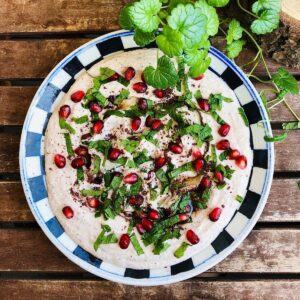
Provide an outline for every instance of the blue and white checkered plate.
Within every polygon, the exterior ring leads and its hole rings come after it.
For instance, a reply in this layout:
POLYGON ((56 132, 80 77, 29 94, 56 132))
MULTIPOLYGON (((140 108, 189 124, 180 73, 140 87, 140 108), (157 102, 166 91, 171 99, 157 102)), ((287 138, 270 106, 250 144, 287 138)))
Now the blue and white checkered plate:
MULTIPOLYGON (((50 116, 56 103, 60 101, 78 76, 109 54, 119 51, 129 51, 138 48, 133 39, 133 33, 126 31, 118 31, 100 37, 85 44, 74 51, 60 62, 51 72, 43 82, 36 94, 28 111, 23 128, 20 149, 20 169, 23 186, 28 203, 35 218, 46 235, 59 250, 71 260, 84 269, 98 276, 121 283, 136 285, 161 285, 180 281, 194 276, 212 267, 229 255, 247 236, 257 221, 265 205, 269 192, 273 175, 274 155, 273 145, 264 141, 263 136, 272 134, 267 114, 255 89, 244 73, 230 60, 216 49, 211 48, 209 54, 212 60, 210 69, 226 83, 234 92, 248 118, 250 125, 250 144, 253 151, 253 164, 244 201, 223 230, 211 244, 191 258, 167 268, 138 270, 118 267, 94 257, 79 246, 67 235, 50 208, 45 182, 44 149, 44 134, 50 116)), ((155 47, 154 43, 148 47, 155 47)))

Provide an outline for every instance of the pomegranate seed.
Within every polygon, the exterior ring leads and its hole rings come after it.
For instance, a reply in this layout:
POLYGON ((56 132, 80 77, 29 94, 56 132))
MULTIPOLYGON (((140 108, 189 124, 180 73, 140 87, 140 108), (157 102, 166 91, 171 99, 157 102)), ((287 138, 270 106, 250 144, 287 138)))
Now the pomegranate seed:
POLYGON ((214 173, 214 177, 218 183, 220 183, 224 182, 224 177, 222 173, 222 172, 217 171, 214 173))
POLYGON ((123 152, 119 149, 115 148, 111 148, 109 151, 108 158, 113 161, 117 160, 118 158, 122 153, 123 152))
POLYGON ((140 195, 136 195, 138 196, 131 196, 128 201, 129 205, 133 206, 138 207, 142 205, 144 201, 144 198, 140 195))
POLYGON ((204 74, 198 76, 192 79, 196 80, 200 80, 204 78, 204 74))
POLYGON ((85 94, 82 90, 81 90, 74 92, 71 96, 71 100, 76 103, 81 101, 85 94))
POLYGON ((61 105, 59 112, 59 116, 64 119, 67 119, 68 117, 71 113, 71 109, 69 105, 63 105, 62 107, 61 105))
POLYGON ((197 149, 193 149, 192 154, 192 155, 195 159, 199 158, 203 158, 203 156, 200 150, 201 149, 195 148, 197 149))
POLYGON ((216 222, 219 218, 221 214, 222 210, 221 208, 217 207, 215 208, 210 212, 209 217, 212 222, 216 222))
POLYGON ((144 98, 139 98, 137 105, 140 110, 142 111, 146 111, 148 107, 147 100, 144 98))
POLYGON ((125 72, 125 75, 124 76, 127 81, 130 81, 133 77, 134 79, 135 73, 135 69, 131 67, 128 67, 125 72))
POLYGON ((86 162, 84 158, 85 157, 79 156, 75 158, 74 158, 71 163, 71 165, 74 169, 78 169, 85 165, 86 162))
POLYGON ((88 148, 84 146, 81 145, 77 147, 74 151, 77 155, 82 156, 86 156, 88 153, 88 148))
POLYGON ((171 143, 169 146, 169 150, 174 153, 177 154, 181 154, 183 150, 182 146, 177 143, 171 143))
POLYGON ((236 149, 234 149, 230 151, 228 156, 230 156, 228 157, 232 160, 234 160, 240 156, 240 152, 236 149))
POLYGON ((203 99, 199 99, 201 100, 198 100, 198 104, 200 108, 201 109, 206 112, 210 110, 210 106, 208 102, 208 100, 203 99))
POLYGON ((90 140, 92 137, 93 136, 89 133, 85 133, 87 134, 84 134, 81 136, 81 140, 90 140))
POLYGON ((98 208, 100 204, 100 202, 98 198, 94 197, 89 197, 87 200, 88 206, 92 208, 98 208))
POLYGON ((142 219, 147 217, 147 213, 143 211, 135 211, 134 213, 136 218, 142 219))
POLYGON ((94 134, 98 134, 102 131, 104 124, 102 120, 97 120, 99 121, 96 121, 93 125, 92 129, 94 134))
POLYGON ((64 168, 66 164, 66 161, 65 157, 59 154, 56 154, 54 157, 54 161, 57 167, 60 168, 64 168))
POLYGON ((228 140, 224 139, 226 140, 221 140, 216 144, 216 148, 219 150, 226 150, 230 148, 230 144, 228 140))
POLYGON ((146 219, 142 219, 141 223, 143 228, 147 231, 151 231, 153 228, 153 222, 151 220, 144 218, 146 219))
POLYGON ((239 157, 235 159, 235 164, 241 169, 245 169, 247 166, 247 158, 243 155, 239 156, 239 157))
POLYGON ((141 119, 139 117, 135 117, 133 120, 132 118, 131 127, 133 131, 137 131, 139 128, 141 124, 141 119))
POLYGON ((152 210, 148 213, 148 217, 153 220, 159 220, 160 216, 158 211, 156 210, 152 210))
POLYGON ((145 231, 145 230, 142 224, 141 223, 137 223, 139 224, 136 224, 136 227, 138 231, 142 236, 143 234, 145 231))
POLYGON ((127 249, 130 243, 130 238, 128 234, 122 234, 119 241, 119 245, 121 249, 127 249))
POLYGON ((153 118, 149 115, 148 115, 145 121, 145 125, 148 127, 151 127, 153 120, 153 118))
POLYGON ((218 132, 220 135, 224 137, 228 135, 229 132, 231 127, 229 126, 231 125, 226 124, 222 124, 219 129, 218 132))
POLYGON ((202 180, 201 178, 200 186, 205 189, 207 188, 208 189, 210 188, 212 184, 210 178, 207 176, 203 176, 202 180))
POLYGON ((154 93, 157 98, 163 98, 165 95, 165 91, 162 89, 156 89, 155 88, 154 93))
POLYGON ((167 161, 166 157, 161 156, 163 157, 159 157, 155 159, 155 166, 156 168, 160 168, 164 166, 165 165, 167 161))
POLYGON ((95 113, 100 113, 102 110, 101 106, 96 102, 92 101, 94 102, 90 102, 89 107, 90 111, 94 112, 95 113))
POLYGON ((193 230, 188 230, 186 233, 186 237, 189 242, 194 245, 194 244, 198 244, 200 240, 198 236, 193 230))
POLYGON ((115 81, 119 79, 119 74, 118 73, 114 73, 111 77, 108 78, 109 81, 115 81))
POLYGON ((71 207, 69 206, 65 206, 62 210, 62 211, 66 218, 71 219, 74 215, 74 213, 71 207))
POLYGON ((147 89, 147 85, 143 82, 136 82, 138 83, 134 83, 132 87, 135 92, 140 93, 145 93, 147 89))
POLYGON ((204 160, 201 158, 199 158, 195 160, 194 163, 194 168, 196 172, 199 172, 203 169, 205 161, 204 163, 204 160))
POLYGON ((161 120, 157 119, 155 119, 152 121, 151 128, 153 130, 159 130, 162 126, 163 125, 161 120))
POLYGON ((128 173, 123 179, 124 183, 129 184, 133 184, 138 181, 138 175, 135 173, 128 173))
POLYGON ((189 219, 189 215, 184 213, 180 213, 179 216, 179 222, 183 222, 189 219))

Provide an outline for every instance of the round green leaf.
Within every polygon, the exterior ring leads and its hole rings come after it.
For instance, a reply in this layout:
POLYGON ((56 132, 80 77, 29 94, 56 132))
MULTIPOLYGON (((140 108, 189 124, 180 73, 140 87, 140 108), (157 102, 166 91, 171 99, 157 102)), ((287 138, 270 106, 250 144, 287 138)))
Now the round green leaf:
POLYGON ((251 29, 253 33, 260 34, 265 34, 271 32, 276 28, 278 27, 279 23, 279 15, 276 11, 272 10, 264 10, 261 14, 258 19, 254 21, 251 25, 251 29))
POLYGON ((240 26, 240 22, 235 19, 233 19, 229 24, 227 36, 227 43, 230 44, 235 40, 239 40, 242 36, 243 32, 243 28, 240 26))
POLYGON ((245 45, 246 41, 244 40, 236 40, 238 41, 234 41, 226 47, 228 57, 232 59, 233 59, 239 55, 239 54, 242 50, 244 45, 245 45))
POLYGON ((277 71, 272 77, 272 81, 282 90, 286 91, 293 94, 299 94, 299 89, 297 81, 289 72, 282 67, 280 67, 277 71))
POLYGON ((134 25, 131 19, 129 12, 130 8, 132 5, 130 4, 128 5, 127 5, 121 10, 118 21, 121 28, 129 30, 132 30, 134 27, 134 25))
POLYGON ((189 71, 189 75, 193 78, 197 77, 203 74, 208 68, 211 62, 211 58, 207 56, 205 59, 199 60, 196 64, 191 67, 190 67, 189 71))
POLYGON ((143 47, 149 44, 155 40, 155 32, 157 31, 149 32, 142 32, 141 30, 137 29, 136 29, 134 33, 134 40, 136 43, 138 45, 142 47, 143 47))
POLYGON ((208 0, 208 4, 215 7, 223 7, 227 5, 229 1, 230 0, 208 0))

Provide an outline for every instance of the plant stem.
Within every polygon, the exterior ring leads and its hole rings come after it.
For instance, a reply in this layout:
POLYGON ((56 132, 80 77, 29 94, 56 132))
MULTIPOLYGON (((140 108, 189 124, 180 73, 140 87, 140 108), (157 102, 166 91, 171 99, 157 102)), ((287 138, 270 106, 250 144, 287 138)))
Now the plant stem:
POLYGON ((258 58, 260 54, 260 51, 258 51, 255 57, 250 61, 242 65, 241 66, 242 69, 244 67, 255 62, 258 58))
POLYGON ((270 83, 270 80, 263 80, 256 76, 252 74, 248 75, 250 79, 250 77, 251 77, 262 83, 270 83))
MULTIPOLYGON (((279 104, 284 101, 284 99, 280 99, 280 100, 269 107, 269 110, 273 108, 279 104)), ((273 99, 276 100, 278 99, 273 99)), ((273 101, 273 100, 272 99, 272 101, 273 101)))
POLYGON ((260 61, 258 60, 254 65, 249 74, 247 75, 250 77, 258 65, 260 61))
POLYGON ((293 109, 292 109, 285 98, 283 100, 284 102, 287 107, 297 120, 298 121, 300 121, 300 119, 293 109))
POLYGON ((257 18, 257 16, 243 7, 240 3, 240 0, 237 0, 237 3, 240 9, 254 17, 257 18))

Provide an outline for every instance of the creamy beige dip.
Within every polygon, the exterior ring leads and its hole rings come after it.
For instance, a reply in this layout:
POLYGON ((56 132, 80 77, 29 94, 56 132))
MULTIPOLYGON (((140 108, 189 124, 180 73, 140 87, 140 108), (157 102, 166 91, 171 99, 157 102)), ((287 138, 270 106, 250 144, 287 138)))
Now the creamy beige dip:
MULTIPOLYGON (((127 231, 128 223, 123 217, 117 216, 113 221, 112 219, 105 221, 102 217, 94 218, 94 210, 75 200, 69 191, 76 180, 76 170, 72 168, 69 161, 63 169, 57 168, 53 161, 54 154, 59 153, 67 157, 67 152, 63 132, 59 125, 58 111, 60 106, 66 104, 71 107, 73 117, 79 117, 83 115, 90 114, 89 110, 83 108, 80 103, 75 103, 70 100, 70 95, 77 90, 86 91, 93 86, 92 76, 99 76, 99 67, 109 67, 122 75, 129 65, 136 70, 136 75, 127 87, 130 91, 130 97, 144 97, 158 103, 162 102, 153 93, 153 88, 149 86, 146 94, 138 94, 132 90, 131 86, 136 82, 141 81, 141 73, 145 67, 156 64, 157 49, 152 49, 118 53, 107 57, 95 65, 86 73, 79 77, 55 109, 49 121, 45 137, 45 152, 46 178, 49 202, 52 210, 68 235, 83 248, 98 258, 117 266, 140 269, 170 266, 186 259, 199 252, 212 242, 227 224, 240 204, 235 198, 238 195, 245 196, 246 187, 249 179, 252 161, 252 152, 250 148, 250 140, 249 131, 238 112, 239 105, 234 93, 223 81, 210 71, 206 72, 204 78, 198 81, 189 79, 189 87, 192 92, 200 90, 204 98, 208 98, 210 94, 219 93, 234 100, 230 103, 224 103, 219 115, 230 125, 231 129, 227 137, 233 149, 239 149, 241 153, 247 157, 248 164, 246 169, 242 170, 236 167, 233 160, 226 160, 221 162, 235 170, 232 178, 224 189, 213 189, 211 198, 206 209, 193 213, 193 222, 182 225, 184 229, 179 239, 168 240, 170 247, 164 252, 159 255, 153 255, 153 245, 145 247, 135 228, 136 235, 145 254, 138 256, 131 243, 127 250, 122 250, 118 244, 101 245, 97 251, 94 250, 93 245, 101 230, 101 224, 108 224, 118 237, 127 231), (199 237, 201 242, 188 248, 182 258, 178 259, 173 254, 183 241, 186 241, 185 232, 191 227, 199 237), (215 206, 224 207, 220 219, 216 222, 211 222, 207 216, 215 206), (73 218, 67 219, 62 212, 62 208, 69 205, 75 213, 73 218)), ((128 136, 124 128, 130 129, 130 119, 112 116, 105 120, 105 124, 101 134, 94 135, 92 140, 104 139, 107 134, 115 134, 118 138, 112 142, 114 147, 120 147, 119 140, 128 136)), ((186 135, 181 138, 184 148, 182 154, 167 153, 172 163, 177 167, 192 160, 192 156, 187 154, 193 146, 193 139, 190 135, 186 135)), ((77 133, 71 135, 73 148, 80 146, 80 138, 82 134, 90 132, 90 125, 84 124, 79 125, 69 121, 77 133)), ((114 81, 101 86, 101 91, 104 96, 116 95, 125 87, 114 81)), ((213 129, 213 145, 223 138, 217 133, 219 126, 209 114, 203 114, 203 121, 213 129)), ((161 150, 144 139, 139 146, 139 150, 146 149, 151 156, 156 157, 162 155, 161 150)), ((172 131, 166 133, 162 130, 156 136, 161 145, 172 141, 172 131)), ((152 208, 168 201, 168 195, 164 195, 151 202, 152 208)), ((194 112, 188 112, 187 119, 199 124, 199 115, 194 112)), ((85 181, 79 185, 78 189, 92 188, 93 185, 85 181)), ((105 167, 101 166, 102 171, 115 167, 114 163, 108 161, 105 167)), ((190 171, 179 176, 195 176, 196 172, 190 171)), ((120 167, 116 169, 126 174, 130 171, 120 167)), ((142 121, 140 129, 144 127, 145 117, 141 117, 142 121)), ((105 110, 99 114, 101 118, 105 110)), ((92 148, 91 153, 97 153, 92 148)), ((125 153, 129 158, 131 153, 125 153)), ((170 117, 166 116, 163 122, 170 117)), ((137 174, 140 170, 134 170, 137 174)), ((150 201, 147 194, 146 199, 150 201)), ((221 153, 217 149, 217 154, 221 153)))

